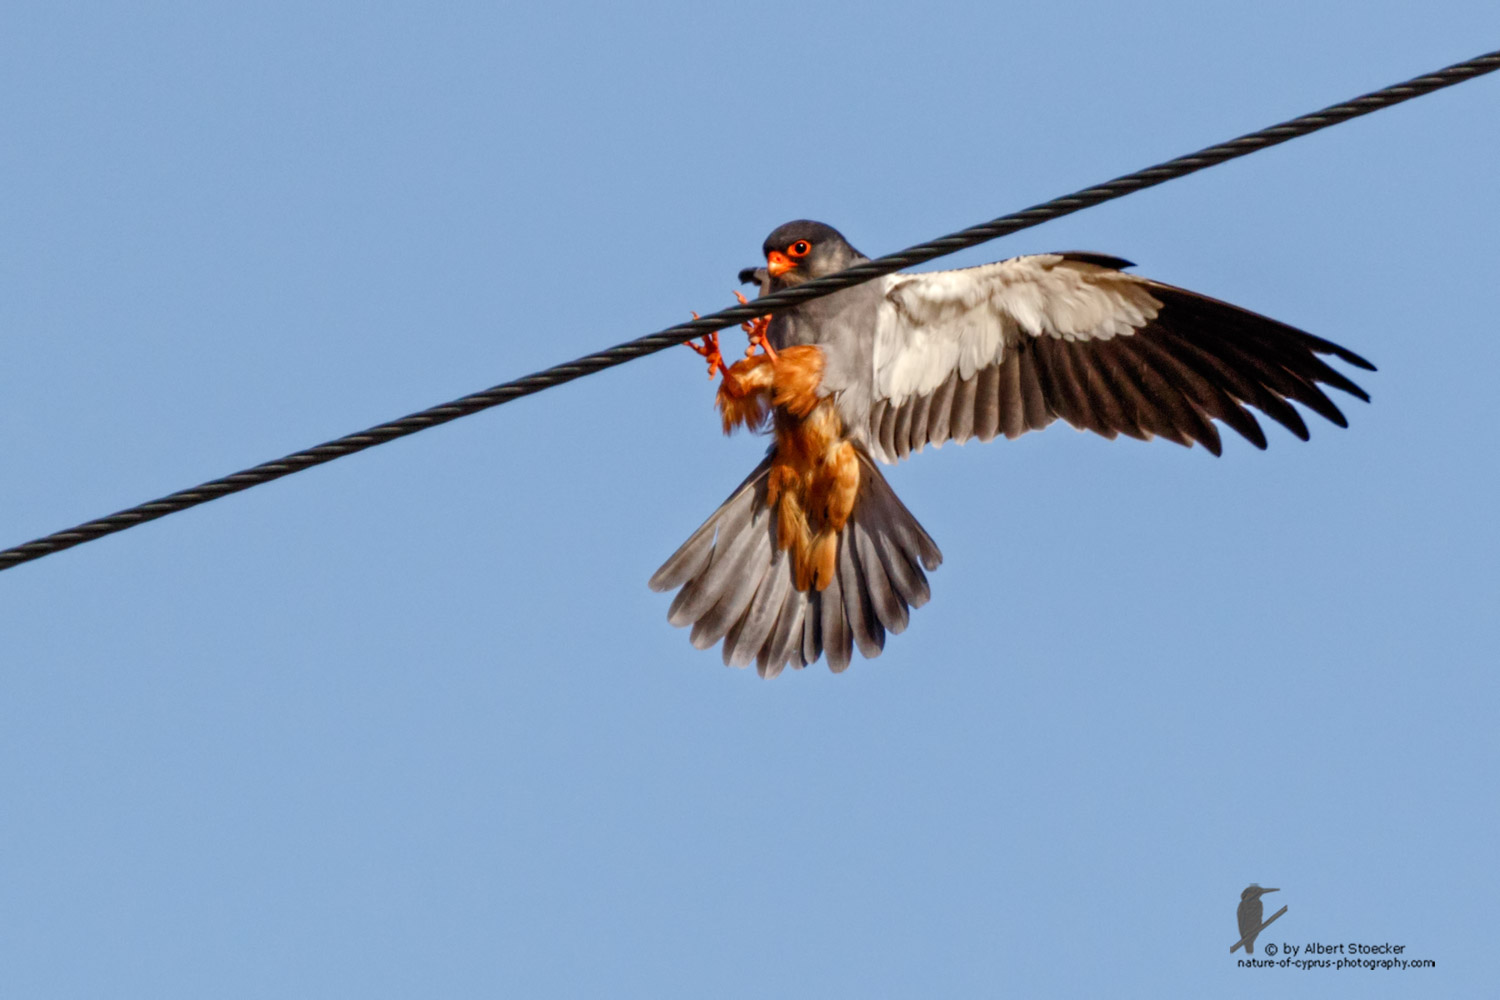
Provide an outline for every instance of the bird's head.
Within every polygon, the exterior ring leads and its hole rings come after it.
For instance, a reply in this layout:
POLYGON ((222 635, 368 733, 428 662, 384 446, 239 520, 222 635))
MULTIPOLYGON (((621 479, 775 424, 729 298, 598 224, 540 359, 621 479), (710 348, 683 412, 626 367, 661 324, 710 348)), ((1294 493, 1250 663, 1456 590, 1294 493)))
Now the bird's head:
POLYGON ((1276 888, 1263 888, 1253 883, 1242 892, 1242 901, 1257 898, 1266 893, 1280 891, 1276 888))
POLYGON ((838 272, 865 258, 847 242, 838 231, 822 223, 806 220, 798 220, 781 225, 768 236, 763 246, 767 262, 764 268, 748 268, 739 272, 742 283, 760 282, 764 291, 773 291, 838 272))

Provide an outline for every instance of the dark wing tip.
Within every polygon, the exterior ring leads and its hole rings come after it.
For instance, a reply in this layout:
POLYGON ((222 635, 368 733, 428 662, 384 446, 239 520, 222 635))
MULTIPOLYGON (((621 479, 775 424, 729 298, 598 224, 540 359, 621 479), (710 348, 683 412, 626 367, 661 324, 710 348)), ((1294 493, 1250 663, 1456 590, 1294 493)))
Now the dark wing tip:
POLYGON ((1122 270, 1136 266, 1134 262, 1115 256, 1083 251, 1068 251, 1057 254, 1066 260, 1086 263, 1102 267, 1122 270))
MULTIPOLYGON (((1332 354, 1344 361, 1359 368, 1373 372, 1378 370, 1374 364, 1361 356, 1335 343, 1307 334, 1316 344, 1315 348, 1318 353, 1332 354)), ((1368 396, 1364 396, 1365 401, 1368 401, 1368 396)))

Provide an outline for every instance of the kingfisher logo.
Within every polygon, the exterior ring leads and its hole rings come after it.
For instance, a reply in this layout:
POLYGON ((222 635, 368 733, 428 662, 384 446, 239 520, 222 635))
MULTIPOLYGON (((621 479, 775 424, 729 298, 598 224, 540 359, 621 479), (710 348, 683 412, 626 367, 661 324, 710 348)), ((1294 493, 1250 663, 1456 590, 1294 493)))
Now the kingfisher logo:
POLYGON ((1270 918, 1264 918, 1263 896, 1281 890, 1252 884, 1242 891, 1236 911, 1236 920, 1240 937, 1230 948, 1232 954, 1244 948, 1244 955, 1235 960, 1237 967, 1259 969, 1275 968, 1305 970, 1405 970, 1437 968, 1435 960, 1406 957, 1407 946, 1386 941, 1364 943, 1357 941, 1329 942, 1322 940, 1287 941, 1285 937, 1264 941, 1260 956, 1256 956, 1256 944, 1260 934, 1289 910, 1284 904, 1270 918))
POLYGON ((1276 888, 1263 888, 1256 884, 1252 884, 1243 890, 1236 914, 1240 938, 1231 948, 1231 954, 1244 946, 1247 955, 1254 955, 1256 938, 1269 925, 1287 912, 1288 906, 1283 906, 1268 919, 1263 920, 1264 906, 1261 898, 1264 894, 1281 891, 1276 888))

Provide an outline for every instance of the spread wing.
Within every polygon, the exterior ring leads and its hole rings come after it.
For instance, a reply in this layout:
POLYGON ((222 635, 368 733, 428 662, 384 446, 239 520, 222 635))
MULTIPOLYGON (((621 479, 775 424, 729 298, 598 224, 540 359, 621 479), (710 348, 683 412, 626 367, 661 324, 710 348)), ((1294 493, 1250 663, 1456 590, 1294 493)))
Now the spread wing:
POLYGON ((1310 433, 1291 400, 1344 427, 1348 421, 1319 386, 1327 384, 1368 402, 1366 392, 1319 357, 1331 354, 1356 367, 1373 370, 1371 363, 1337 345, 1236 306, 1120 271, 1130 262, 1091 253, 1031 255, 968 269, 888 277, 876 324, 873 403, 868 431, 871 451, 891 463, 929 444, 1018 435, 1045 427, 1057 418, 1112 439, 1121 434, 1145 440, 1158 436, 1190 447, 1195 441, 1220 455, 1219 420, 1262 449, 1268 442, 1249 406, 1259 410, 1305 440, 1310 433))

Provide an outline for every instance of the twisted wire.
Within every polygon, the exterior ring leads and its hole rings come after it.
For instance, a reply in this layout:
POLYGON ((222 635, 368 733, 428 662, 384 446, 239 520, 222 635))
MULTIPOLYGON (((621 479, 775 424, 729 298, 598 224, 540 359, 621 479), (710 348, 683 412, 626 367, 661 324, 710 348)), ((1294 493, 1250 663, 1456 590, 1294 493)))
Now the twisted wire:
POLYGON ((799 303, 1028 228, 1162 183, 1500 69, 1500 51, 1495 51, 1114 179, 900 251, 857 264, 849 269, 729 308, 343 437, 0 551, 0 571, 405 436, 538 392, 759 316, 783 312, 799 303))

